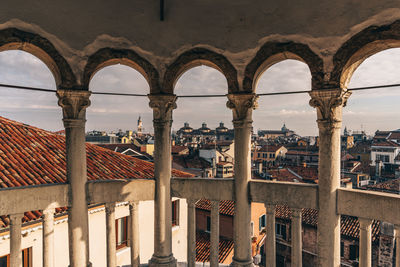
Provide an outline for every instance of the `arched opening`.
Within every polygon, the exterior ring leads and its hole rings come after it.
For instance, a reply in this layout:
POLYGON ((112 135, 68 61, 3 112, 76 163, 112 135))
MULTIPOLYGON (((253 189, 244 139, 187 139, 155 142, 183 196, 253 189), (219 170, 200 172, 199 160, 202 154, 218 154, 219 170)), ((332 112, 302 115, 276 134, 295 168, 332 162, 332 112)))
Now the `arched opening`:
MULTIPOLYGON (((352 188, 368 188, 374 190, 391 188, 392 192, 398 194, 398 184, 391 187, 385 183, 396 183, 396 178, 400 178, 400 129, 398 115, 400 111, 400 87, 369 90, 353 91, 348 101, 347 107, 343 111, 342 154, 348 155, 349 159, 342 160, 342 165, 346 175, 352 177, 352 188), (348 163, 361 165, 353 171, 349 172, 347 167, 348 163)), ((400 83, 398 71, 400 67, 400 48, 393 48, 376 53, 363 61, 354 72, 349 83, 348 88, 354 88, 381 85, 396 84, 400 83)))
MULTIPOLYGON (((58 131, 63 129, 61 108, 57 104, 58 99, 54 93, 35 91, 20 90, 2 87, 0 93, 0 104, 1 116, 7 118, 52 131, 58 131)), ((0 83, 15 85, 51 89, 56 90, 56 82, 52 72, 49 69, 40 59, 29 53, 19 50, 0 51, 0 83)))
MULTIPOLYGON (((141 131, 152 132, 153 128, 152 123, 152 111, 149 107, 149 101, 147 96, 141 97, 102 95, 93 94, 90 98, 91 100, 91 105, 87 110, 87 131, 96 131, 105 132, 111 134, 125 133, 128 131, 138 132, 138 119, 141 118, 142 122, 142 126, 141 131)), ((105 67, 95 73, 89 85, 89 90, 95 93, 98 92, 112 93, 141 94, 146 95, 150 92, 149 85, 143 75, 134 69, 125 65, 118 64, 105 67)))
POLYGON ((258 79, 256 93, 261 95, 258 101, 260 106, 253 113, 253 121, 254 133, 252 151, 252 172, 255 179, 271 180, 301 183, 315 183, 318 178, 317 168, 318 164, 318 134, 316 120, 316 111, 309 104, 310 97, 308 93, 290 94, 300 91, 311 91, 311 74, 308 66, 300 60, 287 59, 270 66, 258 79), (263 94, 287 92, 289 94, 279 95, 271 95, 261 96, 263 94))
POLYGON ((185 72, 176 83, 175 91, 178 96, 177 107, 173 114, 173 131, 176 145, 189 147, 190 157, 195 161, 203 164, 205 166, 196 175, 200 176, 211 177, 215 176, 210 173, 214 165, 221 161, 232 161, 232 158, 224 157, 220 155, 216 156, 218 148, 218 143, 223 141, 232 142, 233 138, 232 123, 232 115, 230 110, 226 106, 227 98, 223 97, 179 98, 179 95, 196 95, 203 96, 207 95, 224 94, 227 92, 227 81, 223 74, 213 68, 203 66, 199 67, 195 67, 185 72))

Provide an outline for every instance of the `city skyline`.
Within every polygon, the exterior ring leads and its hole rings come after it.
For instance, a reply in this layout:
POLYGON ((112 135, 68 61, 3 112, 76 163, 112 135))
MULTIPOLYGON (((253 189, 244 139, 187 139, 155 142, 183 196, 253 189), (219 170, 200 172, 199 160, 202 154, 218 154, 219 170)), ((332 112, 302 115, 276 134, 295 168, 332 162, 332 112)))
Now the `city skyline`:
MULTIPOLYGON (((353 92, 343 113, 343 127, 353 130, 364 130, 371 135, 377 130, 394 130, 400 128, 399 120, 394 116, 399 113, 400 90, 392 89, 370 90, 353 92)), ((280 129, 284 123, 300 135, 317 135, 316 111, 308 105, 309 98, 308 94, 259 97, 259 108, 253 112, 254 129, 280 129)), ((152 111, 149 107, 147 98, 91 95, 92 104, 87 110, 87 131, 94 130, 116 131, 120 129, 136 129, 136 122, 140 113, 146 131, 152 131, 152 111)), ((8 118, 53 131, 63 129, 61 118, 61 108, 57 106, 56 94, 1 88, 0 95, 0 116, 8 118)), ((0 52, 0 82, 4 83, 55 89, 54 78, 48 68, 37 58, 25 52, 19 51, 0 52)), ((202 122, 206 122, 210 128, 216 128, 220 122, 224 122, 227 128, 232 128, 232 113, 226 107, 226 97, 221 98, 178 98, 177 103, 178 108, 174 110, 172 127, 175 131, 182 127, 184 122, 189 122, 193 128, 200 128, 202 122)), ((255 93, 307 90, 311 89, 310 73, 307 65, 299 61, 286 60, 271 67, 261 76, 255 93)), ((396 70, 400 68, 400 49, 390 49, 368 58, 355 72, 348 88, 395 83, 400 83, 396 70)), ((149 94, 149 87, 144 77, 136 71, 126 66, 115 65, 100 70, 93 78, 90 84, 90 90, 94 92, 116 92, 149 94)), ((177 82, 175 89, 176 95, 189 94, 227 94, 227 83, 223 75, 215 69, 203 66, 194 68, 184 73, 177 82)))

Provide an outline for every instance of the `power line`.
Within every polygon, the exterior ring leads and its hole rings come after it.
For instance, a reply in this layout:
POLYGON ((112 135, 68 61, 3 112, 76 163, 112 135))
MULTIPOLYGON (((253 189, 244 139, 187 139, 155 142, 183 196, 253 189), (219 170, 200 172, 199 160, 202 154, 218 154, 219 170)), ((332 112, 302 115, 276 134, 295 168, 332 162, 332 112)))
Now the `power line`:
MULTIPOLYGON (((45 92, 49 92, 56 93, 57 91, 53 89, 42 88, 36 87, 21 86, 17 85, 4 84, 0 83, 0 87, 7 88, 22 90, 38 91, 45 92)), ((399 87, 400 89, 400 84, 389 84, 387 85, 380 85, 363 87, 351 88, 346 89, 349 91, 355 91, 368 90, 384 88, 390 88, 399 87)), ((102 95, 119 96, 142 97, 147 97, 147 94, 120 93, 98 92, 92 92, 93 95, 102 95)), ((259 96, 268 96, 281 95, 302 94, 309 93, 309 90, 305 90, 303 91, 286 91, 280 92, 264 93, 256 94, 259 96)), ((211 95, 178 95, 179 98, 205 98, 226 97, 228 94, 213 94, 211 95)))

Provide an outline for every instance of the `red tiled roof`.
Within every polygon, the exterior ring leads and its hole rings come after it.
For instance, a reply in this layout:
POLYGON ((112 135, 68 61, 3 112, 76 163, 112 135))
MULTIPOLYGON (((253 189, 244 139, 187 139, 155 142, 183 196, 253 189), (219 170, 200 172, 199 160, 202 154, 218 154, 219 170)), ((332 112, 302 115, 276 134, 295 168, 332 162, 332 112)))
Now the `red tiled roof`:
POLYGON ((171 149, 171 153, 173 154, 177 154, 183 151, 187 150, 189 149, 185 146, 172 146, 171 149))
MULTIPOLYGON (((208 233, 201 231, 196 231, 196 262, 209 262, 210 260, 210 236, 208 233)), ((234 243, 233 245, 233 240, 226 239, 220 236, 219 241, 219 261, 220 263, 224 262, 233 249, 234 243)))
POLYGON ((266 146, 262 146, 257 152, 275 152, 283 146, 281 145, 264 145, 266 146))
POLYGON ((303 182, 301 178, 298 177, 292 173, 287 169, 271 169, 273 170, 268 170, 268 173, 273 177, 271 178, 276 179, 279 181, 292 182, 296 182, 295 179, 298 182, 303 182))
MULTIPOLYGON (((229 200, 221 200, 220 203, 219 210, 220 208, 220 214, 224 215, 233 216, 235 207, 234 202, 229 200)), ((202 199, 196 202, 196 208, 199 209, 210 211, 211 209, 211 201, 206 199, 202 199)))
POLYGON ((398 144, 394 142, 389 140, 384 140, 386 141, 382 141, 375 143, 373 143, 372 146, 379 146, 394 147, 400 147, 400 144, 398 144))
POLYGON ((377 191, 388 192, 399 194, 400 192, 400 178, 396 179, 395 179, 384 182, 378 184, 372 185, 367 186, 368 189, 371 190, 377 191))
POLYGON ((286 155, 299 155, 314 156, 318 156, 318 152, 310 151, 293 150, 288 150, 290 151, 286 152, 286 155))
MULTIPOLYGON (((66 168, 65 137, 54 133, 1 117, 0 118, 0 188, 14 187, 45 184, 66 183, 66 168)), ((87 175, 89 180, 130 179, 140 178, 153 179, 154 175, 154 165, 148 162, 118 153, 92 144, 86 144, 87 160, 87 175)), ((25 221, 37 219, 42 215, 39 211, 25 212, 25 221)), ((175 170, 173 170, 171 175, 181 177, 191 177, 191 174, 175 170)), ((8 219, 1 219, 0 226, 6 226, 8 223, 8 219)))

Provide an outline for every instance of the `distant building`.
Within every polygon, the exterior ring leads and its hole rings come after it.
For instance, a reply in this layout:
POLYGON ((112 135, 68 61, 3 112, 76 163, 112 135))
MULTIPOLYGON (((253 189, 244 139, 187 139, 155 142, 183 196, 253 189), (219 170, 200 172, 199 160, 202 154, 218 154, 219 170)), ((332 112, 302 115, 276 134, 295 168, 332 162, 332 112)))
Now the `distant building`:
POLYGON ((88 142, 95 144, 106 144, 121 143, 119 142, 119 138, 117 135, 113 134, 107 134, 107 133, 103 131, 98 131, 94 130, 89 132, 88 133, 87 131, 85 139, 87 143, 88 142))
POLYGON ((275 139, 279 137, 288 137, 293 135, 296 133, 293 131, 288 129, 285 124, 284 124, 281 129, 282 130, 259 130, 258 133, 259 138, 266 139, 275 139))

